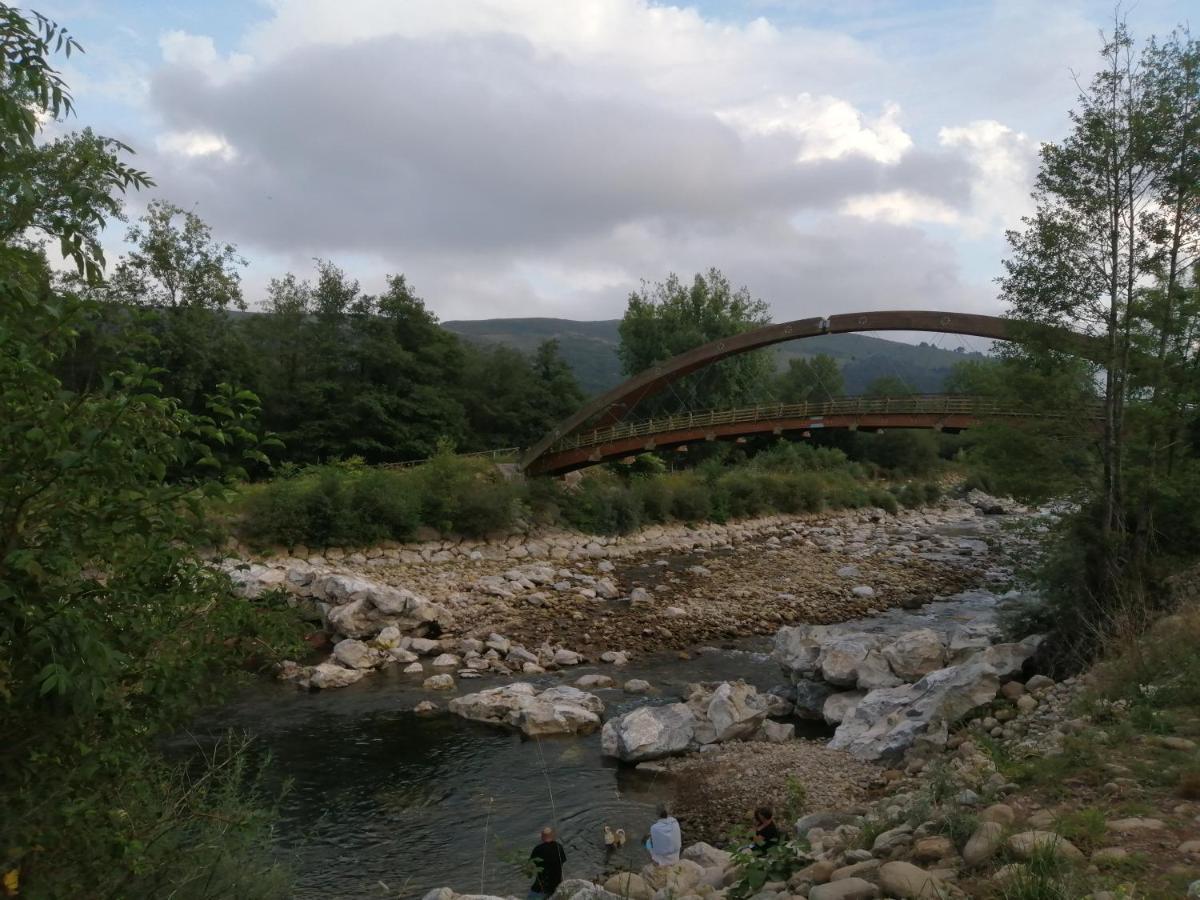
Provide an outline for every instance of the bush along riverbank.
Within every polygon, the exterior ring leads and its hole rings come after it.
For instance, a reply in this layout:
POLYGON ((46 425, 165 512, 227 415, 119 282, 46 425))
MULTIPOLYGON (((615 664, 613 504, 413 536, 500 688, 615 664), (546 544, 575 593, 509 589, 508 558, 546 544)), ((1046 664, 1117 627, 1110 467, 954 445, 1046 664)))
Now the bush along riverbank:
POLYGON ((354 462, 284 470, 276 480, 246 487, 240 500, 229 511, 234 533, 250 546, 365 546, 385 540, 403 542, 435 534, 475 538, 533 528, 563 527, 598 535, 628 534, 650 525, 716 522, 773 514, 794 514, 871 507, 893 512, 937 502, 942 490, 932 476, 910 481, 896 470, 850 461, 840 450, 782 442, 747 461, 727 465, 718 457, 691 469, 668 473, 658 459, 646 456, 634 464, 593 468, 564 479, 540 478, 524 481, 489 462, 443 452, 425 464, 408 469, 372 469, 354 462))
MULTIPOLYGON (((971 650, 959 669, 990 660, 990 672, 978 671, 968 706, 944 707, 937 719, 870 762, 871 754, 783 736, 770 725, 780 697, 768 699, 743 685, 699 686, 680 708, 646 707, 604 725, 615 754, 652 760, 637 765, 673 787, 687 842, 680 862, 674 866, 614 867, 589 879, 569 879, 554 896, 559 900, 655 900, 895 898, 993 898, 997 900, 1102 900, 1200 896, 1200 655, 1200 606, 1194 597, 1195 571, 1176 581, 1176 611, 1081 675, 1058 681, 1036 673, 1037 655, 1010 652, 1012 667, 996 667, 997 647, 971 650), (738 828, 750 807, 771 800, 788 839, 765 855, 746 854, 747 835, 738 828), (671 719, 645 729, 634 719, 654 715, 671 719), (712 752, 691 753, 699 735, 712 752)), ((850 668, 875 678, 879 671, 832 633, 814 637, 811 629, 783 629, 777 642, 777 657, 788 675, 813 679, 812 665, 802 661, 804 641, 816 641, 832 674, 850 668)), ((900 634, 889 646, 903 645, 904 657, 881 652, 893 675, 932 660, 933 644, 900 634)), ((874 720, 900 726, 920 699, 874 720)), ((462 896, 447 887, 427 894, 426 900, 457 900, 462 896)), ((868 706, 896 688, 877 688, 858 703, 868 706)), ((922 676, 913 687, 941 681, 945 667, 922 676)))

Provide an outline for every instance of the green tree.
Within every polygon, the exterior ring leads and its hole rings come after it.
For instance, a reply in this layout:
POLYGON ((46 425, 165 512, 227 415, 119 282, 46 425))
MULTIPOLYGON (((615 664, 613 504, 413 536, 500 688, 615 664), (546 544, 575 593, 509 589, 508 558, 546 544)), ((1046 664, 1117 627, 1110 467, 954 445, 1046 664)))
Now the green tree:
MULTIPOLYGON (((1197 44, 1182 33, 1161 44, 1151 41, 1139 56, 1123 23, 1118 22, 1102 49, 1103 67, 1081 93, 1068 136, 1060 143, 1044 145, 1034 195, 1037 211, 1009 236, 1010 252, 1001 286, 1015 318, 1070 327, 1094 336, 1095 379, 1101 383, 1102 419, 1097 454, 1099 476, 1083 487, 1084 510, 1073 522, 1055 559, 1059 572, 1050 580, 1064 605, 1058 620, 1065 631, 1087 648, 1118 626, 1142 624, 1158 593, 1153 584, 1161 564, 1156 547, 1169 538, 1155 524, 1156 509, 1179 495, 1178 485, 1163 478, 1188 479, 1196 460, 1181 458, 1182 436, 1194 415, 1197 313, 1190 267, 1197 248, 1200 140, 1196 110, 1200 102, 1197 44)), ((1022 346, 1007 352, 1050 368, 1061 349, 1032 331, 1022 346)))
MULTIPOLYGON (((0 710, 10 727, 0 747, 0 780, 5 786, 5 814, 0 820, 2 868, 30 898, 156 896, 199 897, 284 895, 270 862, 242 853, 262 835, 260 814, 240 801, 245 757, 237 753, 192 777, 164 763, 154 748, 155 737, 225 691, 250 656, 266 661, 280 647, 293 645, 288 612, 234 597, 227 578, 197 560, 195 549, 207 537, 200 520, 202 504, 247 462, 262 460, 254 425, 255 397, 225 386, 208 399, 208 415, 195 416, 159 393, 151 370, 132 358, 84 392, 70 389, 57 375, 81 334, 95 320, 87 300, 55 290, 44 255, 15 229, 4 228, 0 240, 0 710)), ((37 122, 61 117, 71 109, 69 95, 50 63, 53 48, 75 46, 59 26, 0 4, 0 115, 4 159, 37 157, 37 122)), ((102 270, 97 231, 122 189, 148 183, 113 155, 120 147, 86 135, 63 142, 105 150, 77 158, 82 168, 55 187, 49 178, 21 202, 23 221, 34 222, 74 260, 85 283, 95 284, 102 270)), ((62 148, 43 145, 50 158, 62 148)))
POLYGON ((914 395, 916 391, 905 381, 900 377, 892 375, 875 377, 865 388, 864 396, 873 397, 905 397, 914 395))
POLYGON ((844 379, 836 360, 826 354, 819 354, 811 358, 802 357, 789 360, 787 369, 780 373, 776 381, 775 394, 781 402, 788 403, 807 401, 816 403, 827 402, 844 394, 844 379))
MULTIPOLYGON (((619 330, 621 340, 619 354, 624 372, 631 376, 697 346, 762 326, 770 321, 767 304, 752 297, 746 288, 734 289, 728 279, 717 269, 710 269, 706 274, 697 274, 689 286, 672 274, 664 281, 631 293, 619 330)), ((638 410, 651 414, 684 405, 691 407, 720 407, 749 403, 760 397, 773 378, 773 359, 763 351, 732 356, 675 382, 666 394, 646 400, 638 410)))
MULTIPOLYGON (((110 304, 102 310, 106 329, 122 347, 129 343, 122 333, 136 320, 150 337, 138 359, 159 370, 165 393, 180 398, 189 410, 202 413, 206 396, 221 383, 246 383, 250 377, 250 356, 228 311, 245 309, 238 268, 246 264, 233 245, 215 240, 208 225, 197 215, 162 200, 151 201, 145 214, 127 229, 126 240, 131 249, 118 261, 110 280, 87 289, 110 304)), ((93 361, 92 368, 101 370, 113 363, 111 348, 93 361)))

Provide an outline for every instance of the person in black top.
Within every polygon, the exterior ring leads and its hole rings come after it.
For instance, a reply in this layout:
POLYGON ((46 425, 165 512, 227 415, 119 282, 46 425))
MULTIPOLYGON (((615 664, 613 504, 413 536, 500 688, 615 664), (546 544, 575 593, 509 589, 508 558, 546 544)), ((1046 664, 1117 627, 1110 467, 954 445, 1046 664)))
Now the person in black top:
POLYGON ((763 853, 780 843, 780 832, 773 820, 773 809, 768 806, 759 806, 754 813, 755 834, 753 848, 756 853, 763 853))
POLYGON ((537 873, 531 886, 528 900, 540 900, 551 896, 563 880, 563 864, 566 860, 565 851, 555 839, 554 829, 546 827, 541 831, 541 843, 534 847, 530 855, 536 867, 537 873))

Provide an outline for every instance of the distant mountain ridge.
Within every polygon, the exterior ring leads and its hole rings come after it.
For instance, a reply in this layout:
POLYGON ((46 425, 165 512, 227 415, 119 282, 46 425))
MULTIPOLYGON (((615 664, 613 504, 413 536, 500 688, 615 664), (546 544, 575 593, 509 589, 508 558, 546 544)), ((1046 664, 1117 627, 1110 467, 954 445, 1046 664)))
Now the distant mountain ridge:
MULTIPOLYGON (((916 345, 859 334, 820 335, 781 344, 774 347, 781 369, 792 358, 826 354, 836 359, 841 367, 848 395, 862 393, 870 382, 880 376, 899 376, 919 392, 935 393, 943 390, 944 382, 956 363, 968 358, 983 358, 981 353, 945 349, 927 344, 916 345)), ((601 393, 624 380, 617 352, 620 341, 617 320, 580 321, 554 318, 506 318, 496 319, 446 321, 443 327, 473 342, 505 345, 530 353, 544 340, 554 339, 559 342, 561 354, 573 370, 582 388, 590 395, 601 393)))

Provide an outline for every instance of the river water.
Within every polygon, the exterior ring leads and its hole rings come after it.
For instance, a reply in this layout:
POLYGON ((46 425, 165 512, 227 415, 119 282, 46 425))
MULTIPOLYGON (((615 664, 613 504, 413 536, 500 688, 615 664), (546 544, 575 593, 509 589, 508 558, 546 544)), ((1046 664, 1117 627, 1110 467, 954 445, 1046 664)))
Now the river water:
MULTIPOLYGON (((526 858, 544 825, 556 826, 568 856, 567 877, 594 877, 607 867, 638 868, 648 859, 639 842, 653 819, 655 802, 669 794, 666 784, 601 758, 599 736, 531 739, 451 716, 418 717, 409 710, 428 695, 393 666, 345 689, 308 694, 288 685, 265 682, 201 721, 173 746, 182 753, 190 740, 205 744, 232 729, 250 732, 273 758, 272 777, 290 779, 278 829, 278 852, 297 874, 296 898, 418 898, 433 887, 449 886, 460 892, 524 895, 529 883, 513 860, 526 858), (607 859, 602 839, 603 826, 625 829, 631 839, 615 859, 607 859)), ((648 702, 670 702, 681 695, 687 682, 743 679, 763 690, 782 682, 780 669, 769 657, 769 640, 758 638, 700 650, 684 660, 676 656, 644 657, 616 672, 611 666, 573 668, 568 679, 552 674, 527 680, 550 687, 595 670, 624 679, 645 678, 656 688, 649 698, 628 696, 619 690, 598 691, 611 717, 648 702)), ((900 630, 992 620, 997 597, 981 588, 911 612, 893 610, 861 623, 868 630, 900 630)), ((484 678, 469 685, 472 691, 502 682, 484 678)))

